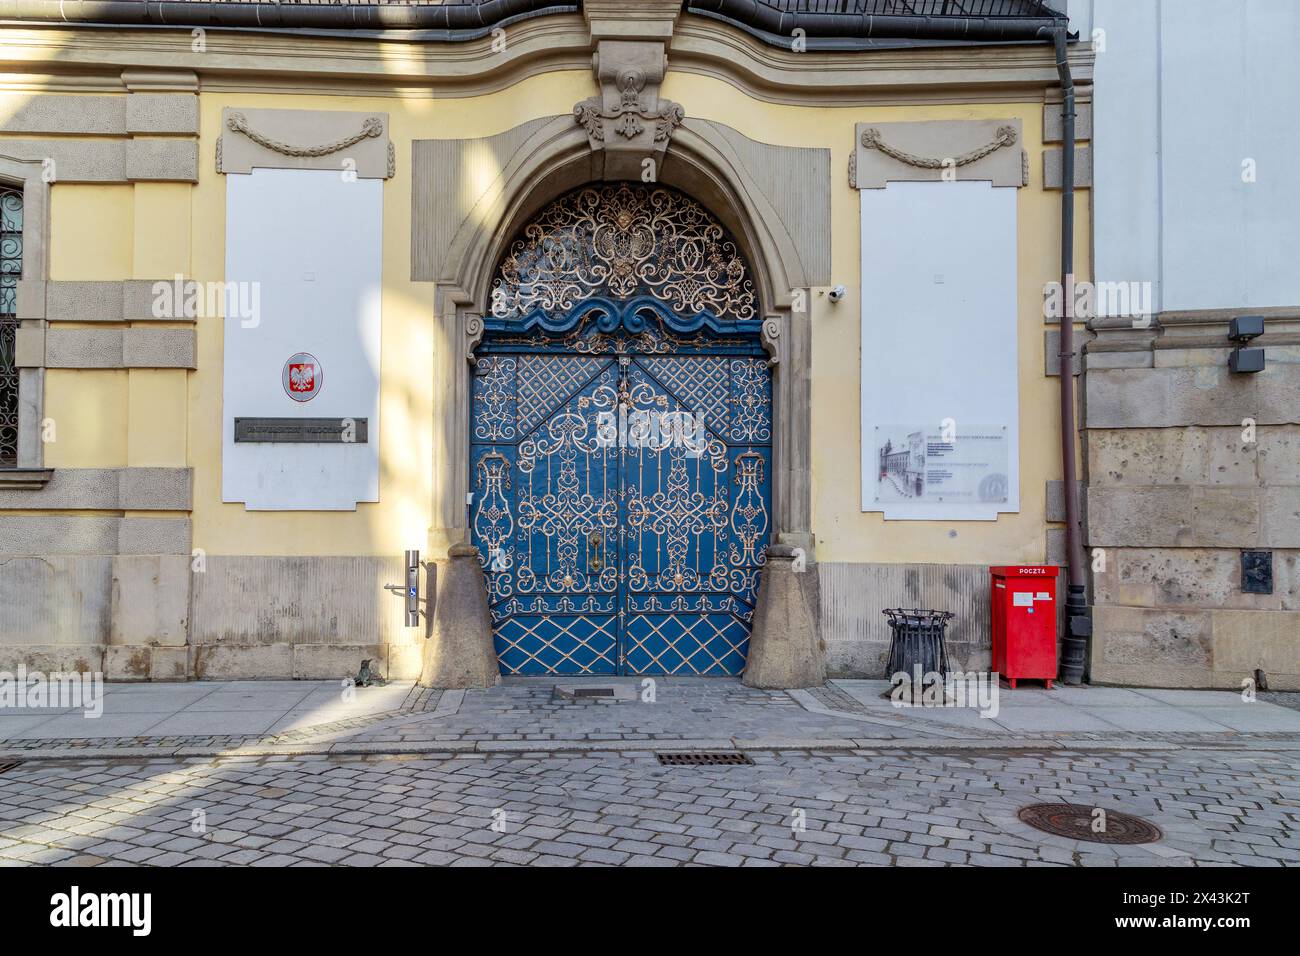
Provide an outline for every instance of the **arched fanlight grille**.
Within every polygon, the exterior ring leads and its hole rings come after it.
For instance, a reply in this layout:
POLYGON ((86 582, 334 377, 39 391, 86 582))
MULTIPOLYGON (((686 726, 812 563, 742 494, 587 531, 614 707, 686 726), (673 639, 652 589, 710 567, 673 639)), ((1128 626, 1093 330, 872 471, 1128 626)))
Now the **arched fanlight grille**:
POLYGON ((537 311, 558 319, 588 299, 629 300, 643 295, 655 298, 683 317, 705 315, 724 321, 747 321, 759 318, 758 300, 749 267, 730 233, 699 203, 669 188, 628 183, 583 187, 551 203, 525 228, 502 261, 492 288, 491 313, 498 319, 522 318, 537 311))

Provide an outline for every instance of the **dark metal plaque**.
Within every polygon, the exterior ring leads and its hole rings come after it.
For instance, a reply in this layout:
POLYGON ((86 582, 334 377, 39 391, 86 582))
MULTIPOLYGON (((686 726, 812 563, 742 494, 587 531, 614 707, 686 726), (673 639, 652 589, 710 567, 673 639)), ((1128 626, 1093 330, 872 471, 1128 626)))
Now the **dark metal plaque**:
POLYGON ((368 443, 368 418, 268 418, 238 417, 234 419, 234 441, 238 443, 368 443))
POLYGON ((1242 551, 1241 556, 1241 589, 1242 593, 1272 594, 1274 589, 1273 580, 1273 555, 1271 551, 1242 551))

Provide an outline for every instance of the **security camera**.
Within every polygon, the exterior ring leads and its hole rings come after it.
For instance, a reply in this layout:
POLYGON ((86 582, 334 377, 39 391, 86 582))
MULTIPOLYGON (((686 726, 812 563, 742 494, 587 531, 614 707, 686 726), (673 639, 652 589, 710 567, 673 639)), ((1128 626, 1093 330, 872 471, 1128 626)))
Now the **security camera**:
POLYGON ((1230 320, 1229 338, 1235 342, 1246 343, 1263 334, 1264 330, 1264 316, 1237 316, 1230 320))
POLYGON ((832 302, 838 302, 842 300, 848 291, 844 285, 835 285, 829 292, 829 297, 832 302))

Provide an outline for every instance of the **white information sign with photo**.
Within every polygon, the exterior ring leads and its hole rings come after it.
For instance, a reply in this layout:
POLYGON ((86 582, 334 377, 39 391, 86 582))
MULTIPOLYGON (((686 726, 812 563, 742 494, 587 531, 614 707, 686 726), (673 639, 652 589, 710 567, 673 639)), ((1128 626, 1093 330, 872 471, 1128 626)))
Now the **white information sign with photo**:
POLYGON ((945 426, 901 425, 876 427, 877 468, 875 501, 879 503, 920 502, 1006 505, 1009 491, 1006 427, 994 425, 957 427, 950 423, 945 426))
POLYGON ((976 181, 949 182, 889 182, 885 188, 860 189, 862 238, 861 401, 862 511, 883 513, 886 520, 996 520, 1000 513, 1019 511, 1019 362, 1017 256, 1017 189, 976 181))

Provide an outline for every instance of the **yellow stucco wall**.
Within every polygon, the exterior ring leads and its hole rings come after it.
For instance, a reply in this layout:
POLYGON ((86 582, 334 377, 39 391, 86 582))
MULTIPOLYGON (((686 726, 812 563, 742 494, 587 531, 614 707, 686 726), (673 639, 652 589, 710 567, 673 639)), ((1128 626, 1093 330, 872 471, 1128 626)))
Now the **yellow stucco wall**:
MULTIPOLYGON (((1041 189, 1042 102, 800 108, 760 102, 718 78, 670 73, 661 94, 684 105, 689 116, 720 121, 761 142, 831 149, 833 281, 847 285, 850 294, 836 307, 814 289, 813 410, 814 529, 822 561, 988 563, 1040 561, 1044 545, 1044 483, 1060 474, 1057 380, 1043 376, 1042 288, 1057 278, 1060 193, 1041 189), (1031 160, 1031 183, 1019 192, 1021 512, 991 522, 888 522, 860 511, 859 346, 859 204, 845 171, 856 122, 1019 117, 1031 160)), ((375 111, 388 113, 397 158, 396 175, 384 184, 380 468, 380 501, 349 512, 248 513, 241 504, 221 503, 222 322, 210 317, 196 320, 198 370, 52 371, 47 375, 46 413, 59 424, 58 440, 45 453, 51 466, 190 465, 194 470, 193 544, 211 554, 311 554, 392 555, 425 545, 432 518, 430 475, 434 424, 441 421, 428 362, 435 346, 433 286, 410 281, 411 143, 414 139, 482 137, 540 116, 569 114, 575 102, 597 92, 591 73, 577 70, 534 77, 492 95, 451 99, 201 93, 198 184, 54 185, 51 214, 51 277, 57 279, 168 278, 179 272, 204 282, 224 280, 225 177, 215 172, 213 154, 224 107, 375 111)), ((1078 274, 1087 279, 1090 224, 1086 190, 1078 199, 1078 274)))
POLYGON ((193 190, 193 277, 200 280, 224 280, 225 176, 215 173, 211 153, 225 107, 375 111, 388 113, 397 156, 396 175, 384 185, 380 439, 380 502, 359 504, 355 512, 247 512, 242 504, 221 502, 220 471, 205 464, 221 459, 222 336, 220 321, 198 320, 198 370, 191 374, 189 414, 190 462, 194 467, 193 545, 211 554, 306 554, 399 555, 406 549, 424 549, 432 521, 431 461, 435 413, 430 366, 434 345, 434 286, 410 280, 411 186, 410 154, 413 139, 489 136, 535 117, 569 112, 575 99, 588 94, 589 73, 561 73, 524 81, 511 89, 475 99, 415 100, 326 96, 201 95, 201 180, 193 190))
POLYGON ((51 189, 50 214, 50 249, 49 270, 51 280, 120 280, 132 277, 134 210, 135 187, 128 184, 101 185, 60 183, 56 181, 51 189))
MULTIPOLYGON (((1061 477, 1058 379, 1044 377, 1042 295, 1045 284, 1059 280, 1060 192, 1042 190, 1042 102, 947 105, 869 106, 804 108, 757 103, 726 82, 706 77, 676 74, 666 78, 663 95, 686 105, 689 115, 727 123, 753 139, 785 145, 831 149, 832 282, 845 284, 849 295, 833 306, 821 290, 812 296, 813 354, 813 527, 820 561, 927 563, 999 563, 1042 562, 1044 552, 1045 482, 1061 477), (1030 155, 1030 185, 1018 191, 1020 452, 1021 510, 992 522, 884 521, 882 514, 861 512, 860 390, 860 265, 861 245, 859 197, 848 181, 847 168, 856 123, 1019 118, 1023 123, 1024 144, 1030 155)), ((1091 274, 1085 251, 1091 247, 1087 191, 1078 192, 1076 202, 1076 272, 1082 280, 1091 274)))
POLYGON ((47 467, 113 468, 127 466, 128 400, 128 372, 123 370, 74 370, 54 369, 46 371, 45 417, 53 426, 52 440, 45 444, 45 463, 47 467))

